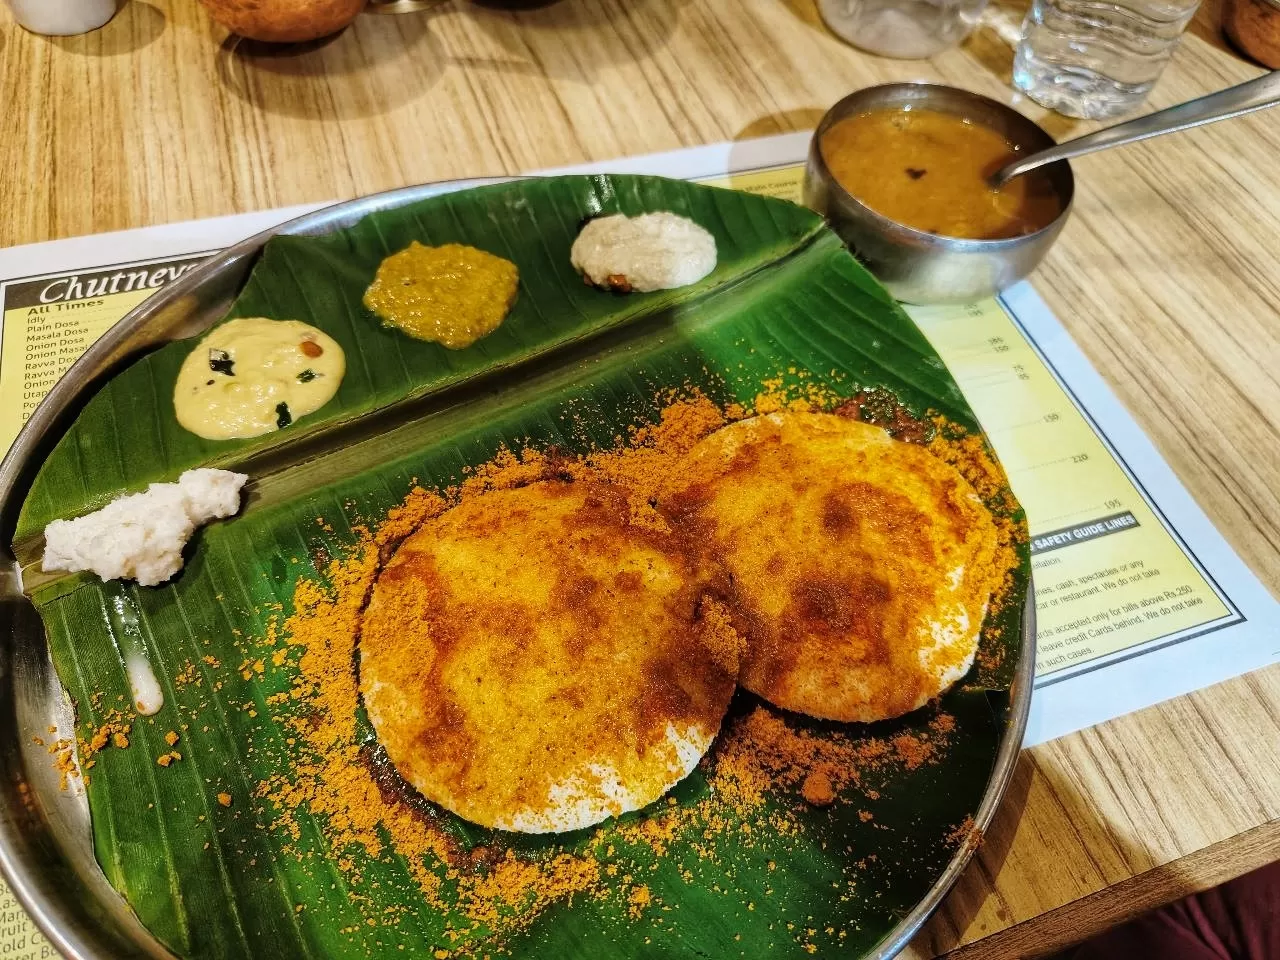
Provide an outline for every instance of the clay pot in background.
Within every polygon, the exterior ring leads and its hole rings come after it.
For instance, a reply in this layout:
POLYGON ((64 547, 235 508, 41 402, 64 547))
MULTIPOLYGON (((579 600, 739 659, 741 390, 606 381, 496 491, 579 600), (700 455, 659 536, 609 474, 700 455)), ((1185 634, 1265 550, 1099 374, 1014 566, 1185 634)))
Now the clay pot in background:
POLYGON ((1280 0, 1227 0, 1224 12, 1224 27, 1227 35, 1237 48, 1256 61, 1273 69, 1280 68, 1280 0))
POLYGON ((250 39, 269 42, 303 42, 327 36, 345 28, 364 8, 366 0, 201 0, 214 19, 234 33, 250 39))

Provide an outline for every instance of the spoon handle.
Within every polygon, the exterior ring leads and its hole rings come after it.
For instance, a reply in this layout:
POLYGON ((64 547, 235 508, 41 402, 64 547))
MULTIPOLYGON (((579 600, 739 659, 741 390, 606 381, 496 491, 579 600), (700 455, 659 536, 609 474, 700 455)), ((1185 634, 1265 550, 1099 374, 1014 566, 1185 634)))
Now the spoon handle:
POLYGON ((1000 186, 1011 178, 1056 161, 1068 159, 1105 149, 1234 117, 1280 103, 1280 71, 1274 71, 1260 77, 1190 101, 1114 125, 1029 155, 1004 167, 990 179, 994 186, 1000 186))

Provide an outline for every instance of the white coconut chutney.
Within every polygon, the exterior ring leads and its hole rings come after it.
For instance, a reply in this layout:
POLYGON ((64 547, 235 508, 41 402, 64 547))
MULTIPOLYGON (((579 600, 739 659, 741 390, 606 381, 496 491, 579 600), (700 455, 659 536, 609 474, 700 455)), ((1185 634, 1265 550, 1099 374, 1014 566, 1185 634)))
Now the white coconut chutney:
POLYGON ((633 217, 619 214, 595 218, 584 226, 571 249, 571 263, 592 285, 621 292, 644 292, 681 287, 697 282, 712 272, 717 264, 716 242, 712 234, 692 220, 670 212, 656 212, 633 217))
POLYGON ((239 511, 241 489, 248 478, 245 474, 215 469, 197 469, 184 472, 176 483, 152 483, 146 491, 119 498, 98 511, 74 519, 52 521, 45 529, 44 571, 92 571, 104 580, 132 579, 145 586, 155 586, 171 578, 183 567, 182 550, 195 530, 211 520, 231 516, 239 511))

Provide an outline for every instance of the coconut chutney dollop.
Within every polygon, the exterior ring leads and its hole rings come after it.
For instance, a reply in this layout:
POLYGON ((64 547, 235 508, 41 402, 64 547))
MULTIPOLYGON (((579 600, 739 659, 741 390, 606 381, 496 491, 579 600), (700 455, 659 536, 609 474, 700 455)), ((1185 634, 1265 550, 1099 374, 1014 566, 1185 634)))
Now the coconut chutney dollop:
POLYGON ((671 289, 695 283, 710 274, 717 264, 716 240, 709 231, 686 217, 663 211, 633 217, 617 214, 593 219, 583 227, 571 249, 571 262, 589 284, 623 293, 671 289))
POLYGON ((182 550, 196 529, 212 520, 232 516, 240 510, 241 491, 248 475, 223 470, 203 468, 186 471, 174 483, 152 483, 145 492, 123 496, 97 511, 74 519, 53 521, 45 528, 45 548, 42 564, 43 571, 93 572, 104 580, 132 579, 145 586, 155 586, 168 580, 183 567, 182 550))
POLYGON ((206 439, 219 440, 259 436, 280 429, 324 406, 336 394, 345 372, 345 355, 338 343, 322 331, 301 321, 260 318, 236 318, 213 329, 185 359, 174 387, 174 408, 179 423, 186 429, 206 439))

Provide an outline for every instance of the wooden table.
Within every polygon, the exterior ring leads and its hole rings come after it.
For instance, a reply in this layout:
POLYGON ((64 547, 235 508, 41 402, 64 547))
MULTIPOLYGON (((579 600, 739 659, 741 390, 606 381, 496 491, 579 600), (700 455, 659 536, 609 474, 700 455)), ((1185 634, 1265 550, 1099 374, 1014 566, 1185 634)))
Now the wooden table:
MULTIPOLYGON (((1018 7, 996 7, 965 46, 923 63, 882 60, 859 53, 823 30, 812 0, 566 0, 517 12, 456 0, 423 4, 411 15, 363 15, 354 28, 316 49, 276 53, 228 40, 192 0, 131 0, 111 24, 88 37, 48 39, 25 34, 0 14, 0 246, 354 195, 434 179, 506 173, 812 127, 829 104, 853 88, 893 79, 936 78, 1011 101, 1009 36, 1022 16, 1018 7)), ((1234 547, 1274 592, 1280 583, 1280 119, 1257 115, 1079 162, 1076 213, 1034 283, 1234 547)), ((1142 910, 1280 858, 1280 668, 1276 666, 1028 751, 977 861, 909 953, 914 956, 1021 957, 1067 944, 1142 910)), ((1257 74, 1220 40, 1218 4, 1209 0, 1151 101, 1161 107, 1257 74)), ((1074 123, 1021 104, 1059 137, 1074 123)))

